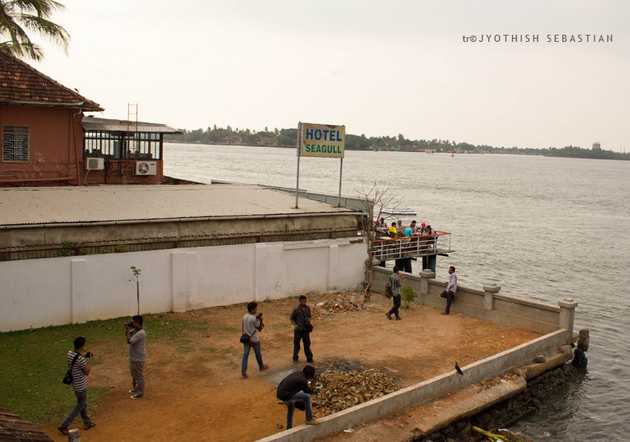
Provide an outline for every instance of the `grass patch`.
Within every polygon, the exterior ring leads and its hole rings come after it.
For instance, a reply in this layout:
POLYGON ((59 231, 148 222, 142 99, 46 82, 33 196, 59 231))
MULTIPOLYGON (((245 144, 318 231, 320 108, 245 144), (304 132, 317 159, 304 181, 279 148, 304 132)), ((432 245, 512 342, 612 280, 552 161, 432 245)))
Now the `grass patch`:
MULTIPOLYGON (((93 321, 82 324, 50 327, 0 334, 0 405, 33 422, 44 423, 58 420, 71 409, 74 403, 72 389, 61 382, 67 368, 66 352, 72 348, 72 342, 76 336, 85 336, 87 340, 86 350, 101 344, 117 344, 125 351, 123 323, 129 318, 121 318, 103 321, 93 321)), ((190 330, 198 331, 207 326, 206 322, 174 319, 167 314, 145 315, 145 327, 147 331, 149 351, 152 342, 181 340, 190 330)), ((108 388, 89 388, 89 403, 92 408, 107 394, 108 388)), ((104 356, 97 353, 91 362, 96 368, 104 356)))

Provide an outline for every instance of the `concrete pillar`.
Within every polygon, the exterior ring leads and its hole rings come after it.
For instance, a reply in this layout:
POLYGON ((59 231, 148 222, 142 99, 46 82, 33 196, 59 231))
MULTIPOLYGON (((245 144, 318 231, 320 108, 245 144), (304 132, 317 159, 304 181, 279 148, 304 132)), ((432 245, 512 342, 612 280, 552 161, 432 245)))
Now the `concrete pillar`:
POLYGON ((327 290, 335 290, 338 284, 337 277, 337 270, 339 262, 339 248, 338 244, 330 244, 329 247, 328 261, 327 284, 327 290))
POLYGON ((575 310, 578 304, 577 302, 570 298, 566 298, 558 302, 560 308, 559 323, 559 328, 567 330, 569 334, 568 340, 572 340, 573 334, 575 310))
POLYGON ((425 300, 429 293, 429 279, 435 279, 435 272, 426 269, 421 271, 419 275, 421 279, 420 278, 420 282, 419 299, 418 300, 420 304, 425 305, 425 300))
POLYGON ((483 288, 484 292, 484 309, 490 311, 494 309, 494 295, 500 291, 501 287, 496 285, 491 285, 485 286, 484 284, 483 288))
POLYGON ((195 262, 196 254, 192 252, 175 251, 171 253, 171 283, 172 311, 177 312, 186 312, 192 300, 194 285, 196 276, 195 271, 195 262))
POLYGON ((70 323, 84 322, 81 313, 82 310, 81 305, 82 300, 86 298, 86 291, 88 286, 86 282, 86 268, 87 266, 85 258, 74 258, 70 260, 71 270, 71 281, 70 314, 70 323))

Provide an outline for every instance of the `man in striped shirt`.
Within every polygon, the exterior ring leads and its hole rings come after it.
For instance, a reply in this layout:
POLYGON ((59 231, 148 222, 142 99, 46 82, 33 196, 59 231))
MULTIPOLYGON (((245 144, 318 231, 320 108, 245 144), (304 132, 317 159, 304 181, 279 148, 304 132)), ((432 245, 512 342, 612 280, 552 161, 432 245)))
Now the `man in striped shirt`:
POLYGON ((77 404, 58 428, 62 434, 67 435, 69 427, 77 416, 80 414, 84 424, 84 429, 87 430, 95 426, 88 415, 87 410, 87 398, 88 376, 90 372, 90 368, 88 364, 88 360, 91 356, 90 352, 86 353, 84 357, 81 353, 84 348, 86 341, 85 337, 77 337, 74 341, 74 351, 68 351, 67 356, 68 365, 72 375, 72 386, 77 400, 77 404))

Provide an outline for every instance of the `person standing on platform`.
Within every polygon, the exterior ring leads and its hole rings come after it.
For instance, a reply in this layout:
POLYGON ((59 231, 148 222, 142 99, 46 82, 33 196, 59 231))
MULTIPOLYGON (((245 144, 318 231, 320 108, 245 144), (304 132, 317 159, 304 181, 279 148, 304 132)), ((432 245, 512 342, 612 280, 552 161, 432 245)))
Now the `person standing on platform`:
POLYGON ((442 292, 441 297, 446 298, 446 306, 445 311, 442 313, 446 315, 450 314, 451 305, 454 301, 458 286, 458 280, 455 267, 454 266, 450 266, 448 271, 449 275, 449 280, 446 289, 442 292))
POLYGON ((293 361, 295 362, 299 361, 300 341, 303 343, 305 355, 308 363, 313 363, 313 355, 310 348, 311 343, 310 338, 310 333, 312 332, 313 328, 311 321, 311 312, 310 308, 307 304, 307 297, 302 294, 299 298, 299 304, 296 306, 291 314, 290 319, 294 327, 293 354, 293 361))
POLYGON ((386 313, 386 317, 391 320, 393 314, 396 320, 400 320, 399 310, 401 306, 401 296, 400 292, 401 284, 399 272, 399 268, 395 265, 393 272, 390 276, 387 285, 392 297, 393 307, 386 313))
POLYGON ((412 234, 416 234, 418 230, 417 228, 417 224, 416 220, 412 220, 410 226, 412 230, 412 234))
POLYGON ((403 236, 407 238, 410 238, 413 234, 413 228, 412 226, 408 226, 403 228, 403 236))
POLYGON ((391 226, 388 230, 388 235, 393 238, 394 238, 398 235, 398 231, 395 222, 393 222, 392 221, 391 226))

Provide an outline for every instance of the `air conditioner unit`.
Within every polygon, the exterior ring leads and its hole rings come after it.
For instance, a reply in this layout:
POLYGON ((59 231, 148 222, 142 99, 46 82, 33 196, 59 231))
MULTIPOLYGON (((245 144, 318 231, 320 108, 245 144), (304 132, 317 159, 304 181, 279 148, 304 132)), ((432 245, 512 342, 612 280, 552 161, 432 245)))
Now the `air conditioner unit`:
POLYGON ((157 162, 153 161, 136 161, 136 175, 148 176, 149 175, 157 175, 157 162))
POLYGON ((86 160, 86 170, 104 170, 104 158, 92 158, 88 157, 86 160))

